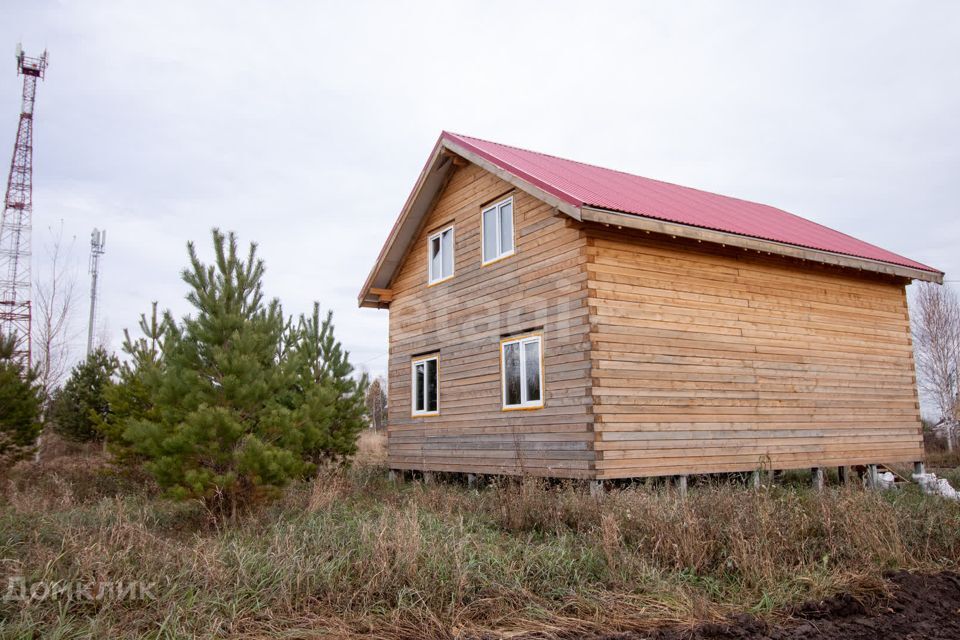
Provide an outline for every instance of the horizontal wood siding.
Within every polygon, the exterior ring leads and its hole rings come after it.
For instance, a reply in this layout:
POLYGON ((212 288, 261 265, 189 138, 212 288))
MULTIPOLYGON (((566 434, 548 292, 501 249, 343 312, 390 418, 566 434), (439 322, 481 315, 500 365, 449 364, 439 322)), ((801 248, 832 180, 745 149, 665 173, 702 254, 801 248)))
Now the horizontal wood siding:
POLYGON ((391 287, 390 322, 388 459, 390 468, 458 472, 524 474, 563 477, 589 477, 593 474, 592 427, 586 274, 586 234, 564 215, 472 164, 456 170, 432 207, 391 287), (519 411, 501 411, 499 341, 504 334, 542 328, 544 344, 544 409, 519 411), (481 266, 481 207, 508 194, 513 194, 516 254, 486 266, 481 266), (439 416, 411 417, 411 360, 415 355, 439 351, 439 416), (427 238, 430 233, 454 224, 455 262, 453 278, 427 287, 427 238))
POLYGON ((587 256, 596 448, 598 477, 605 478, 752 470, 760 467, 785 468, 920 460, 923 454, 905 290, 902 281, 694 242, 597 227, 589 230, 587 256))

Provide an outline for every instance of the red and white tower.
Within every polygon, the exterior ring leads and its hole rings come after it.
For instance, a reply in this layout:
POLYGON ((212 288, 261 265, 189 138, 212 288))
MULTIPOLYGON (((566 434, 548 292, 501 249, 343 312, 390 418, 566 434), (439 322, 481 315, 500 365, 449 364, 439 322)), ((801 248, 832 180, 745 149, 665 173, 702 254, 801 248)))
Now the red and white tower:
POLYGON ((0 336, 14 334, 16 341, 15 356, 29 367, 31 363, 31 302, 32 294, 31 263, 33 118, 37 81, 43 78, 48 61, 47 51, 37 58, 27 57, 18 44, 16 54, 18 76, 23 75, 22 103, 17 135, 8 180, 0 229, 0 336))

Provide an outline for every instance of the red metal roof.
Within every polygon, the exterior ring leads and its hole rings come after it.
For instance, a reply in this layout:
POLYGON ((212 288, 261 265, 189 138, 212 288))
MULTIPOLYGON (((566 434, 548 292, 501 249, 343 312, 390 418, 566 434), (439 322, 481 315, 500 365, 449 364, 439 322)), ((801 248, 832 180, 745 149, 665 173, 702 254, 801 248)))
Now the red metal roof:
POLYGON ((444 131, 440 137, 463 146, 505 170, 529 182, 573 206, 586 206, 626 213, 793 245, 879 261, 939 273, 933 268, 774 207, 642 177, 444 131))

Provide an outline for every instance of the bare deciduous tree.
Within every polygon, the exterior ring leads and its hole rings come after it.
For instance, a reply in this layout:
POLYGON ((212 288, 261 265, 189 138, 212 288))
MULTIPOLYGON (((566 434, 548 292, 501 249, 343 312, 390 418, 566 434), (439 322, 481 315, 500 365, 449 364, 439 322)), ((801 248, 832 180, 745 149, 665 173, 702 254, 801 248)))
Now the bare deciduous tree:
POLYGON ((922 395, 937 411, 947 440, 948 448, 952 451, 955 446, 960 419, 960 321, 960 304, 955 291, 945 285, 940 286, 929 283, 920 283, 917 288, 911 315, 911 322, 919 390, 922 395))
POLYGON ((94 348, 100 348, 110 353, 114 352, 112 341, 110 325, 108 320, 104 319, 97 322, 96 336, 94 343, 94 348))
POLYGON ((370 384, 367 391, 366 402, 371 421, 371 427, 378 430, 385 428, 387 419, 387 406, 386 381, 381 377, 377 377, 370 384))
POLYGON ((34 362, 39 367, 41 385, 46 399, 59 386, 70 367, 71 342, 74 337, 72 330, 72 316, 76 300, 76 267, 71 260, 75 237, 65 242, 62 220, 58 230, 50 229, 51 239, 45 247, 47 262, 35 283, 34 322, 34 362))

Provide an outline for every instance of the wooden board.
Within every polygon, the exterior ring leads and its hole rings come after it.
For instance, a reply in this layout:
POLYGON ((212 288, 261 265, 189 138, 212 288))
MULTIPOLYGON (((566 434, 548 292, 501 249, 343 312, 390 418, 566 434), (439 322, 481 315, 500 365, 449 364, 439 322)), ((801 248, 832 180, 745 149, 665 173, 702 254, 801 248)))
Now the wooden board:
POLYGON ((390 287, 393 293, 390 311, 388 465, 396 469, 517 474, 580 478, 594 475, 587 292, 586 281, 586 234, 554 209, 472 164, 456 170, 437 200, 390 287), (500 340, 503 335, 536 328, 544 332, 544 409, 502 412, 500 398, 500 340), (508 195, 514 196, 515 255, 481 267, 481 206, 508 195), (414 354, 439 351, 439 416, 411 417, 410 365, 414 354), (454 277, 427 287, 427 238, 431 231, 454 224, 454 277))
POLYGON ((587 259, 596 466, 598 478, 668 475, 920 460, 923 454, 905 291, 901 280, 676 239, 594 226, 588 230, 587 259))
POLYGON ((575 221, 472 163, 456 168, 431 208, 390 287, 390 319, 388 464, 396 469, 590 478, 615 478, 912 461, 923 457, 904 279, 734 248, 575 221), (499 344, 503 336, 531 330, 543 332, 545 407, 527 411, 502 411, 499 344), (514 199, 516 255, 481 266, 481 209, 510 194, 514 199), (433 351, 439 354, 439 416, 411 416, 411 359, 433 351), (427 285, 427 238, 432 232, 454 225, 455 276, 432 286, 427 285))

